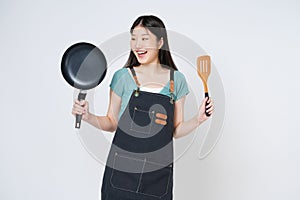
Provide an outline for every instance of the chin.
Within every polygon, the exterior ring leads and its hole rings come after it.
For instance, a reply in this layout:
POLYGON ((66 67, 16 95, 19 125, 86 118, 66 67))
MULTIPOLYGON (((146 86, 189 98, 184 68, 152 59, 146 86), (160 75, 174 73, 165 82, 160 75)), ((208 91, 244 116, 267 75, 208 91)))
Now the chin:
POLYGON ((142 65, 148 64, 148 60, 142 59, 137 58, 137 61, 142 65))
POLYGON ((145 61, 142 61, 138 60, 138 61, 141 65, 145 65, 149 63, 145 61))

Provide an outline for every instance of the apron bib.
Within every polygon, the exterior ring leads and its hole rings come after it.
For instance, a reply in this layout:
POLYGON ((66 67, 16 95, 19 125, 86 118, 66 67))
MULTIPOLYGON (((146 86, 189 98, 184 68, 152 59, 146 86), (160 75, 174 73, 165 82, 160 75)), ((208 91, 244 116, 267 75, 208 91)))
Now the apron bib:
POLYGON ((174 127, 173 123, 174 109, 174 100, 173 96, 174 88, 174 70, 170 69, 170 97, 162 94, 140 91, 140 85, 138 81, 133 67, 129 67, 137 85, 137 89, 133 91, 128 104, 118 123, 118 126, 114 136, 111 148, 107 160, 102 185, 101 192, 102 200, 172 200, 173 194, 173 133, 174 127))

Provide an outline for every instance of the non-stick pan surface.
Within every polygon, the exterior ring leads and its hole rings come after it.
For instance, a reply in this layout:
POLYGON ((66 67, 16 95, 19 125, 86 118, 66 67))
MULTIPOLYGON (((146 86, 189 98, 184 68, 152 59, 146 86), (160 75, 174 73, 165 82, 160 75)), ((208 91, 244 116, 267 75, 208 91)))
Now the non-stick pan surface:
POLYGON ((64 78, 69 84, 77 89, 86 90, 96 87, 104 78, 106 74, 107 66, 106 60, 104 55, 100 49, 94 45, 89 43, 81 42, 82 43, 77 43, 69 47, 65 52, 62 58, 61 67, 62 74, 64 78))

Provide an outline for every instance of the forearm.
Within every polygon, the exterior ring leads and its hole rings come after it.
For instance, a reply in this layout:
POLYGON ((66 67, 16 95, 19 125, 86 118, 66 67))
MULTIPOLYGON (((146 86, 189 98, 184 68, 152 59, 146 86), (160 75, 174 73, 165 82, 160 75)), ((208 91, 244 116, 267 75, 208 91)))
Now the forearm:
POLYGON ((89 114, 89 115, 88 119, 84 120, 88 123, 101 130, 110 132, 114 132, 116 130, 117 124, 114 120, 107 116, 97 116, 93 114, 89 114))
POLYGON ((202 123, 198 121, 197 116, 195 116, 190 119, 191 120, 181 122, 175 129, 173 135, 174 138, 178 138, 188 135, 190 133, 202 123))

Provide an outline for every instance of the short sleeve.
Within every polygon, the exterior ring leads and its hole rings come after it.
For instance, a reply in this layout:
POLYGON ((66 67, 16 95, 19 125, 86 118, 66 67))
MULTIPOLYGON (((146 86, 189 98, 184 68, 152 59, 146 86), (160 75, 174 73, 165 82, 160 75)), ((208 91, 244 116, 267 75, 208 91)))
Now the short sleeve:
POLYGON ((124 90, 124 75, 123 77, 124 73, 124 69, 121 69, 117 70, 114 74, 110 84, 110 88, 119 96, 122 97, 124 90))
POLYGON ((180 73, 182 72, 176 71, 175 72, 174 76, 175 88, 175 101, 176 101, 180 99, 189 93, 189 90, 187 82, 185 78, 184 74, 180 73))

